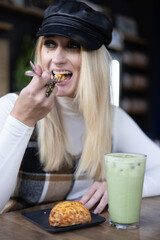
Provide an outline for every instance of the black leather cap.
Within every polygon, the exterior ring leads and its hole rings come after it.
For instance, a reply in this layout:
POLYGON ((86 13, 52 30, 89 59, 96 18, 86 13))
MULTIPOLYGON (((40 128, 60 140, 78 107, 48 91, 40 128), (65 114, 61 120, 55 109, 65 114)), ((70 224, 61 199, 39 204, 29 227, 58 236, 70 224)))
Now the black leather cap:
POLYGON ((106 48, 111 41, 112 37, 112 32, 113 28, 112 24, 106 16, 102 13, 94 10, 90 7, 84 3, 74 0, 55 0, 44 12, 44 16, 42 24, 36 36, 58 35, 66 37, 72 39, 85 48, 89 50, 95 50, 99 48, 104 44, 106 48))

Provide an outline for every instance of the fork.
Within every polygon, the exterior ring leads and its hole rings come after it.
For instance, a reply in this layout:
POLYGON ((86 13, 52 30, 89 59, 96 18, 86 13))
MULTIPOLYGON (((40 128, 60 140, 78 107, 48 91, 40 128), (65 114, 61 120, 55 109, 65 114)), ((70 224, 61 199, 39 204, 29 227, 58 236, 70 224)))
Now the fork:
MULTIPOLYGON (((53 76, 50 72, 52 82, 48 84, 45 85, 46 89, 46 94, 45 92, 46 97, 49 97, 54 88, 56 83, 61 82, 61 80, 59 80, 53 77, 53 76)), ((32 69, 32 71, 30 70, 26 71, 25 74, 26 76, 30 76, 32 77, 37 76, 41 76, 36 72, 36 68, 32 61, 30 61, 30 65, 32 69)))

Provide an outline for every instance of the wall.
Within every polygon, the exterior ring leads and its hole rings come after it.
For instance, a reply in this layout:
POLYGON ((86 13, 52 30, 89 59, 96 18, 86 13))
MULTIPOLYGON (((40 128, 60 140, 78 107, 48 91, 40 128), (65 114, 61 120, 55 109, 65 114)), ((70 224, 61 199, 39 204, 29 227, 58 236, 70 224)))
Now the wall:
MULTIPOLYGON (((149 116, 147 121, 149 121, 148 128, 146 132, 152 139, 160 139, 160 109, 159 105, 160 101, 160 93, 159 95, 160 89, 160 51, 160 4, 159 0, 129 0, 131 1, 125 0, 92 0, 92 2, 105 5, 111 8, 112 15, 119 13, 132 17, 136 19, 138 23, 140 36, 145 38, 149 41, 148 49, 150 60, 150 65, 148 71, 149 71, 150 85, 150 91, 149 95, 150 101, 150 111, 149 116)), ((114 22, 114 16, 113 19, 114 22)))
POLYGON ((153 17, 153 21, 152 38, 152 60, 153 58, 152 67, 152 81, 153 85, 152 90, 152 110, 151 114, 152 118, 152 134, 153 138, 158 139, 160 139, 160 106, 159 108, 160 102, 160 4, 159 0, 155 0, 154 3, 154 5, 155 13, 153 17))
MULTIPOLYGON (((25 35, 30 35, 33 39, 33 49, 35 44, 34 40, 36 40, 35 36, 38 28, 39 28, 42 19, 39 17, 30 14, 26 14, 22 12, 13 11, 9 9, 0 7, 0 21, 4 21, 13 24, 13 29, 9 31, 1 31, 0 33, 0 37, 2 38, 9 39, 10 47, 10 92, 15 91, 14 87, 15 75, 15 68, 17 60, 21 54, 22 50, 22 42, 25 35)), ((29 68, 29 64, 28 62, 28 66, 29 68)))

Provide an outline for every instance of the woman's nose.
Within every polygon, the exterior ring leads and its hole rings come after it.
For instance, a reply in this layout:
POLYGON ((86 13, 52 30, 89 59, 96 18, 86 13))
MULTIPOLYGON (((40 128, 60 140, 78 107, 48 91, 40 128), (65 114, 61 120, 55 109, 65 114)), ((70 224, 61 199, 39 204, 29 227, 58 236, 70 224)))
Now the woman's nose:
POLYGON ((62 64, 66 63, 66 59, 67 61, 64 49, 60 47, 57 47, 54 51, 52 58, 52 62, 55 64, 62 64))

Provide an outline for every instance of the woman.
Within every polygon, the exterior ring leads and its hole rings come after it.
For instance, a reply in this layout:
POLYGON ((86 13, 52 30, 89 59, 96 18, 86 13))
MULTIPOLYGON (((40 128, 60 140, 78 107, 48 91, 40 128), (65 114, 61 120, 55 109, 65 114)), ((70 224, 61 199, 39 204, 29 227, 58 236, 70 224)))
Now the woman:
POLYGON ((0 208, 2 212, 26 207, 44 202, 51 202, 55 200, 74 199, 81 202, 89 209, 94 209, 94 213, 101 213, 107 204, 107 189, 105 179, 104 154, 111 151, 111 145, 113 151, 146 153, 148 157, 143 192, 143 196, 160 195, 160 190, 158 182, 160 178, 160 149, 143 133, 132 119, 119 108, 110 107, 110 57, 106 48, 111 41, 112 25, 106 16, 89 8, 86 4, 72 0, 55 1, 46 9, 42 25, 37 34, 38 40, 35 55, 35 62, 33 78, 29 85, 18 95, 14 93, 8 94, 0 99, 0 176, 1 187, 0 192, 0 208), (61 75, 64 81, 57 82, 53 90, 48 93, 48 88, 56 75, 61 75), (32 133, 35 128, 37 136, 35 140, 32 133), (36 143, 38 138, 38 150, 36 143))

